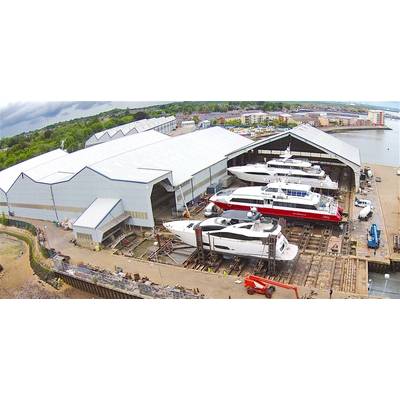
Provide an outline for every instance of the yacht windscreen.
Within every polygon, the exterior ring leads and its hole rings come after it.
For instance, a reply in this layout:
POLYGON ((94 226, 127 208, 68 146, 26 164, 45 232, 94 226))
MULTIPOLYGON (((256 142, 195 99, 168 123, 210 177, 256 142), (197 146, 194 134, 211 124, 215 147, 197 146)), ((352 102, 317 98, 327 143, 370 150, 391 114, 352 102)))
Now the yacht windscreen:
POLYGON ((264 186, 262 189, 263 191, 270 192, 278 192, 278 188, 269 188, 268 186, 264 186))
POLYGON ((293 196, 304 197, 308 194, 307 193, 306 191, 302 191, 296 190, 288 189, 283 191, 288 195, 293 196))

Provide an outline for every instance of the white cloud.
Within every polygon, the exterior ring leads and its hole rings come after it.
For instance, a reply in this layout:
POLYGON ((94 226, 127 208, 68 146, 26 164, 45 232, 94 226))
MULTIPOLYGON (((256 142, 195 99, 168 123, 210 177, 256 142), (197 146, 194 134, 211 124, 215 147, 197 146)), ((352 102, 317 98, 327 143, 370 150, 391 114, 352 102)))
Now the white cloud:
POLYGON ((75 102, 28 102, 0 103, 0 137, 12 135, 37 129, 54 123, 96 114, 105 111, 115 108, 138 108, 158 103, 152 102, 128 102, 94 101, 77 101, 75 102))

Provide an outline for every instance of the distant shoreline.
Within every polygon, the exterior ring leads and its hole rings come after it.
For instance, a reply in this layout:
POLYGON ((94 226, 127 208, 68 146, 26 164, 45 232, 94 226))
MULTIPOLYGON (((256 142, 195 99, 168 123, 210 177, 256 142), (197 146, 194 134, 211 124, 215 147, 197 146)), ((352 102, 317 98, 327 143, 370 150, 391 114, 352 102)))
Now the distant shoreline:
POLYGON ((344 131, 365 130, 391 130, 393 129, 389 127, 385 125, 386 126, 347 126, 321 127, 317 128, 328 133, 342 132, 344 131))

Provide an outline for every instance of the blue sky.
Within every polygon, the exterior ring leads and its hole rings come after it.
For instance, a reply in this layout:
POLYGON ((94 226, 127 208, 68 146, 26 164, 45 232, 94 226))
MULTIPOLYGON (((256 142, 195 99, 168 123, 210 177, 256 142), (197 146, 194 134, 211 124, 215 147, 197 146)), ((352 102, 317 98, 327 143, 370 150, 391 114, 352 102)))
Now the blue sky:
POLYGON ((0 104, 0 137, 10 136, 44 127, 54 123, 97 114, 109 110, 116 108, 139 108, 151 105, 166 103, 167 102, 140 102, 86 101, 77 101, 75 102, 26 102, 8 103, 0 104))

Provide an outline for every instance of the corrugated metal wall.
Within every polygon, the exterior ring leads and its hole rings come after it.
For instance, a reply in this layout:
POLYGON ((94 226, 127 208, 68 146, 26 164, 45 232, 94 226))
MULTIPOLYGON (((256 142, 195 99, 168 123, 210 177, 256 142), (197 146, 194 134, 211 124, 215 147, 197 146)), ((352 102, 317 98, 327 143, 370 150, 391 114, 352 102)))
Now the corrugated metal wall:
MULTIPOLYGON (((8 199, 10 206, 10 210, 14 212, 16 216, 53 221, 69 219, 76 220, 96 198, 101 197, 122 199, 124 209, 131 214, 130 224, 146 227, 153 227, 154 223, 150 198, 152 185, 129 182, 111 180, 87 168, 68 181, 52 185, 37 183, 26 176, 18 178, 8 193, 8 199), (56 206, 56 211, 54 210, 53 199, 56 206)), ((7 211, 7 207, 2 206, 7 211)))
MULTIPOLYGON (((154 222, 151 201, 152 184, 145 184, 112 180, 86 167, 71 180, 51 185, 33 182, 28 176, 19 177, 8 193, 8 201, 11 209, 16 216, 53 221, 76 220, 97 197, 121 198, 125 210, 131 214, 130 224, 146 227, 154 227, 154 222)), ((182 185, 182 189, 176 189, 175 194, 177 209, 181 211, 184 207, 184 202, 188 203, 205 192, 210 184, 218 182, 226 173, 227 161, 225 159, 199 172, 182 185)), ((6 196, 0 190, 0 198, 1 210, 8 211, 6 196)))
POLYGON ((50 186, 46 184, 37 183, 27 176, 21 174, 7 193, 10 211, 14 212, 15 216, 53 221, 57 221, 57 216, 54 207, 50 186))
POLYGON ((1 215, 3 213, 7 215, 8 211, 7 201, 7 197, 6 193, 2 190, 0 188, 0 211, 1 215))
POLYGON ((178 210, 183 210, 185 201, 187 203, 193 200, 197 197, 206 192, 208 186, 213 183, 218 183, 221 178, 227 174, 227 160, 225 159, 201 171, 194 175, 192 179, 186 182, 182 185, 182 189, 184 197, 184 201, 183 201, 182 197, 182 193, 180 189, 177 189, 175 193, 176 201, 176 205, 178 210))
POLYGON ((60 219, 76 219, 97 197, 110 198, 121 198, 125 211, 130 212, 133 218, 130 223, 138 226, 153 227, 154 223, 150 198, 151 192, 151 185, 121 181, 113 181, 103 176, 88 168, 86 168, 76 175, 69 181, 53 185, 53 192, 58 214, 60 219), (78 208, 82 207, 82 210, 68 210, 70 206, 78 208))

